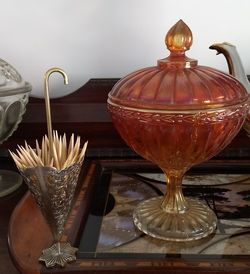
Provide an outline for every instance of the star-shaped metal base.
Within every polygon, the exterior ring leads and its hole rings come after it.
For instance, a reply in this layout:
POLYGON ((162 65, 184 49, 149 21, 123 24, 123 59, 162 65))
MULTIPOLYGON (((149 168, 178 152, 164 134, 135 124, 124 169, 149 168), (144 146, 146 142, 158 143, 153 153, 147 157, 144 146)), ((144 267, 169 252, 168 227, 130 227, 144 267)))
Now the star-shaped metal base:
POLYGON ((73 247, 68 243, 54 243, 50 248, 46 249, 45 248, 42 252, 41 258, 40 256, 39 261, 44 261, 47 268, 53 267, 57 265, 63 267, 69 262, 76 260, 76 258, 75 254, 78 249, 73 247))

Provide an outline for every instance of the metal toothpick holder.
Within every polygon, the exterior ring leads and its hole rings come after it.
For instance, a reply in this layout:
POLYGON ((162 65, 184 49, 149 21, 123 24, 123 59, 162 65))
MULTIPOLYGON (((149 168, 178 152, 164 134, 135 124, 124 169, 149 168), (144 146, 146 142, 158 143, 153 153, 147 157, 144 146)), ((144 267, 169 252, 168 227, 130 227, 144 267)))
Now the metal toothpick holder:
POLYGON ((41 147, 36 141, 36 148, 33 149, 26 143, 24 147, 18 146, 17 153, 10 152, 18 168, 42 213, 53 235, 54 243, 51 247, 43 250, 39 261, 44 261, 47 267, 52 267, 57 265, 63 267, 68 262, 76 260, 75 254, 78 249, 73 247, 67 242, 60 242, 65 223, 70 210, 79 175, 87 146, 87 141, 80 150, 80 139, 79 135, 75 140, 73 133, 67 145, 66 135, 59 136, 57 131, 52 131, 51 115, 50 106, 48 80, 52 73, 57 72, 61 74, 64 78, 64 83, 68 84, 68 78, 65 72, 58 68, 52 68, 46 72, 44 80, 45 82, 45 96, 48 137, 46 135, 43 137, 41 147))

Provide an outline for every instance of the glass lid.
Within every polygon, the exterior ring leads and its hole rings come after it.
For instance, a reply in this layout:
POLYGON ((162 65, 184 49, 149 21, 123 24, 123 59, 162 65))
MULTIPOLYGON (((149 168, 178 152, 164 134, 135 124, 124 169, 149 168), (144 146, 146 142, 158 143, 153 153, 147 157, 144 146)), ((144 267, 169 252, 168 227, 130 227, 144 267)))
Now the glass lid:
POLYGON ((29 92, 31 89, 31 85, 27 82, 24 81, 21 76, 14 67, 13 67, 5 61, 1 59, 0 60, 0 96, 7 96, 12 95, 29 92))
POLYGON ((233 105, 247 101, 248 95, 242 84, 232 76, 218 70, 208 67, 199 65, 197 60, 188 58, 185 53, 191 46, 193 41, 191 29, 180 19, 168 32, 165 41, 166 45, 170 52, 169 56, 164 59, 158 60, 157 65, 152 67, 148 67, 134 72, 121 79, 113 88, 109 94, 109 103, 133 108, 159 110, 178 110, 213 109, 233 105))

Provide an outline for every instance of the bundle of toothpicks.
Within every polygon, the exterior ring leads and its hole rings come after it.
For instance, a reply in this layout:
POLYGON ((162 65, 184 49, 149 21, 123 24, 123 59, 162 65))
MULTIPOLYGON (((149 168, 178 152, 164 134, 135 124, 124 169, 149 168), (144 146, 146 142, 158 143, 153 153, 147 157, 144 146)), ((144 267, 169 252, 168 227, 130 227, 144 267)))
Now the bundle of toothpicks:
POLYGON ((48 86, 48 79, 50 75, 54 72, 58 72, 63 75, 65 84, 68 84, 68 78, 65 72, 58 68, 52 68, 46 72, 45 77, 45 95, 46 113, 47 121, 48 135, 43 136, 41 146, 36 139, 36 144, 35 148, 31 148, 26 141, 24 146, 18 146, 16 153, 9 151, 18 168, 22 170, 39 166, 42 167, 51 167, 60 170, 66 169, 76 163, 83 161, 85 154, 88 142, 85 142, 81 149, 81 140, 80 136, 76 136, 72 134, 68 143, 67 141, 66 134, 61 135, 60 136, 56 130, 52 131, 50 104, 48 86))
POLYGON ((38 166, 47 167, 54 167, 58 170, 62 170, 69 167, 75 163, 83 161, 85 154, 87 146, 87 142, 86 141, 82 149, 80 147, 80 135, 75 138, 73 133, 70 139, 69 144, 67 144, 66 135, 58 136, 57 131, 53 131, 52 146, 50 148, 50 143, 47 135, 43 136, 41 147, 36 139, 36 149, 31 148, 25 141, 25 146, 18 146, 16 153, 9 151, 16 164, 19 169, 23 169, 30 168, 38 166))

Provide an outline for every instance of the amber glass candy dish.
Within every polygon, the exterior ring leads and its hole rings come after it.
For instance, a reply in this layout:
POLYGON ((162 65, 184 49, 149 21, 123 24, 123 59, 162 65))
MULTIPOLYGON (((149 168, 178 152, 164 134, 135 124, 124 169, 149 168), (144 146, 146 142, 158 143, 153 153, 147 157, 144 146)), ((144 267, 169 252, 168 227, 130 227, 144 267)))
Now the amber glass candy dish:
POLYGON ((181 19, 169 31, 166 37, 166 44, 171 53, 167 58, 159 60, 157 66, 142 69, 126 76, 117 83, 109 94, 108 103, 108 108, 110 112, 115 126, 126 143, 140 155, 158 165, 166 175, 167 187, 165 196, 157 197, 141 202, 134 212, 133 216, 135 225, 143 232, 157 238, 175 241, 188 241, 202 238, 212 233, 216 227, 217 219, 213 211, 202 201, 185 198, 182 192, 182 179, 186 171, 194 165, 202 162, 214 156, 230 143, 240 129, 246 117, 248 96, 244 87, 234 77, 209 67, 199 66, 196 60, 186 57, 185 51, 189 49, 192 43, 192 33, 186 24, 181 19))

